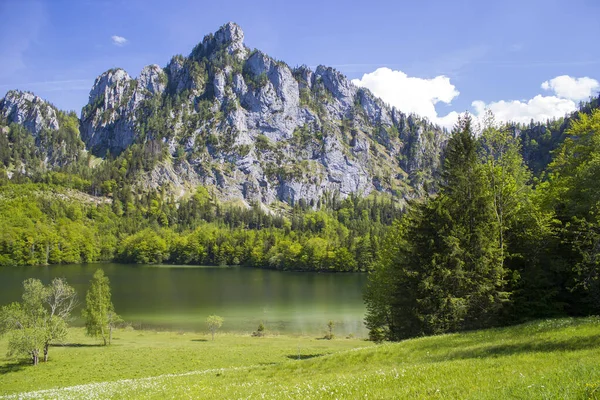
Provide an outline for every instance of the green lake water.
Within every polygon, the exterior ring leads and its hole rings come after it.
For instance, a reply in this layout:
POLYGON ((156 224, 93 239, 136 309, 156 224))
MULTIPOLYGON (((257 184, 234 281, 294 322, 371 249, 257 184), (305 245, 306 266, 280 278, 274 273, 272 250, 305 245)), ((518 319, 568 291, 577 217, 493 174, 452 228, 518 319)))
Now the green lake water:
MULTIPOLYGON (((22 293, 22 281, 28 278, 37 278, 46 284, 56 277, 64 277, 77 290, 80 302, 84 301, 89 281, 96 269, 102 268, 110 280, 115 309, 125 320, 136 328, 195 331, 206 331, 204 320, 211 314, 221 315, 225 320, 222 330, 232 332, 253 332, 262 320, 268 331, 285 334, 323 335, 329 320, 336 321, 335 333, 339 336, 353 335, 364 338, 367 332, 363 323, 365 308, 362 298, 362 292, 367 279, 366 274, 354 273, 325 274, 302 272, 287 272, 239 267, 157 266, 112 264, 66 265, 42 267, 0 267, 0 305, 19 300, 22 293)), ((81 325, 83 321, 76 319, 73 325, 81 325)), ((78 309, 75 316, 81 315, 78 309)))

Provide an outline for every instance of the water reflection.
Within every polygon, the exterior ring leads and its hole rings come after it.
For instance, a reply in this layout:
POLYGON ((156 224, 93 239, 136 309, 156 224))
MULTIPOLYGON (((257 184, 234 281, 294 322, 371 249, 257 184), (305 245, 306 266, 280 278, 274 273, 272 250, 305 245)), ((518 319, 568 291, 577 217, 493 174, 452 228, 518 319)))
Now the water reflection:
POLYGON ((77 290, 82 301, 89 281, 95 270, 101 266, 110 279, 115 307, 125 320, 143 328, 178 330, 205 330, 204 321, 209 314, 216 314, 225 318, 223 331, 252 332, 262 321, 271 332, 317 335, 324 334, 328 320, 336 321, 335 333, 339 336, 351 335, 366 336, 363 320, 365 310, 362 300, 362 291, 366 281, 366 274, 328 274, 285 272, 238 267, 140 266, 114 264, 14 268, 0 268, 0 305, 20 299, 23 279, 35 276, 46 283, 55 277, 65 277, 77 290))

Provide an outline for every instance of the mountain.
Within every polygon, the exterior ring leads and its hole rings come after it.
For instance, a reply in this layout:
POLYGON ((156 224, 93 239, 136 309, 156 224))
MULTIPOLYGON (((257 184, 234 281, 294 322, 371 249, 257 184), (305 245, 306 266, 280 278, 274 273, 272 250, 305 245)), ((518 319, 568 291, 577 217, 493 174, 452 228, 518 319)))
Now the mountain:
POLYGON ((85 156, 84 144, 79 134, 79 120, 74 113, 66 113, 57 109, 56 107, 31 93, 11 89, 0 102, 0 166, 8 167, 7 174, 10 178, 15 171, 27 175, 32 175, 53 169, 72 166, 85 156))
MULTIPOLYGON (((415 115, 408 115, 384 103, 367 89, 354 86, 345 76, 332 68, 319 66, 314 70, 304 66, 294 68, 263 53, 245 47, 243 30, 234 23, 227 23, 214 33, 206 36, 187 56, 177 55, 163 68, 155 64, 144 67, 136 79, 120 68, 107 70, 96 79, 80 117, 65 113, 31 93, 12 90, 0 102, 0 124, 20 126, 31 135, 9 133, 6 126, 0 135, 0 149, 6 141, 3 160, 7 168, 29 174, 79 164, 98 165, 90 160, 91 155, 111 160, 120 156, 128 166, 127 181, 137 190, 167 188, 179 198, 199 185, 208 186, 221 200, 241 200, 247 204, 256 202, 267 205, 279 202, 313 204, 327 196, 367 195, 373 192, 384 192, 402 200, 435 191, 444 146, 449 135, 445 130, 415 115)), ((537 176, 551 160, 551 152, 564 140, 564 131, 574 115, 544 124, 513 125, 514 133, 521 137, 524 159, 537 176)))
MULTIPOLYGON (((221 199, 269 204, 278 201, 294 204, 300 200, 312 205, 327 194, 345 197, 352 193, 366 195, 375 191, 389 193, 400 198, 412 197, 433 189, 447 132, 423 119, 388 106, 366 89, 356 87, 343 75, 332 68, 319 66, 314 71, 304 66, 294 68, 263 53, 245 47, 243 30, 235 23, 226 23, 217 32, 208 35, 186 56, 174 56, 164 69, 155 64, 145 67, 135 79, 122 69, 110 69, 99 76, 90 91, 88 103, 81 111, 80 126, 81 138, 90 152, 99 157, 113 157, 141 146, 157 160, 134 180, 138 186, 183 188, 200 184, 213 187, 221 199)), ((57 131, 59 127, 58 110, 31 94, 13 91, 8 93, 0 106, 1 113, 10 122, 21 124, 36 138, 42 131, 57 131)))

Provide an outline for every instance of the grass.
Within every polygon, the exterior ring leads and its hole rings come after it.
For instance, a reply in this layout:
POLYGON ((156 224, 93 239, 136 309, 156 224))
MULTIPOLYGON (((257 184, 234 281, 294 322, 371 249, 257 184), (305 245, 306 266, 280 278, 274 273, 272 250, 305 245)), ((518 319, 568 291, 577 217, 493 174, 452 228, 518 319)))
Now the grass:
MULTIPOLYGON (((540 398, 600 399, 600 318, 540 320, 513 327, 414 339, 398 343, 378 345, 355 339, 318 340, 314 338, 282 336, 256 338, 248 336, 220 335, 214 342, 204 335, 129 331, 119 331, 114 345, 108 348, 98 347, 78 329, 73 330, 72 341, 79 346, 52 348, 50 362, 34 368, 0 360, 0 394, 5 395, 56 388, 45 392, 21 393, 21 398, 276 398, 319 399, 359 398, 520 399, 540 398)), ((0 352, 5 350, 6 342, 1 341, 0 352)))

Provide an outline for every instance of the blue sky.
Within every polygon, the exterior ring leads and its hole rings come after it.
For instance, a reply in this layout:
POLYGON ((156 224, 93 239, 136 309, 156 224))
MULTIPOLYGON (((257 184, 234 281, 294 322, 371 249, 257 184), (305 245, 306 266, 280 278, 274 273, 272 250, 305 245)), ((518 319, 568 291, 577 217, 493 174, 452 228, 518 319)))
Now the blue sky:
POLYGON ((221 1, 85 0, 0 0, 0 97, 9 89, 31 90, 61 108, 81 111, 95 77, 111 67, 121 67, 136 77, 143 66, 154 63, 165 66, 174 54, 188 54, 196 43, 227 21, 235 21, 244 29, 246 46, 259 49, 293 66, 303 64, 313 67, 322 64, 336 67, 359 85, 367 86, 386 101, 442 122, 446 114, 468 110, 476 114, 481 107, 489 107, 501 118, 523 119, 563 113, 584 97, 598 92, 600 75, 600 0, 515 0, 493 1, 447 0, 343 2, 339 1, 221 1), (125 39, 116 44, 113 35, 125 39))

